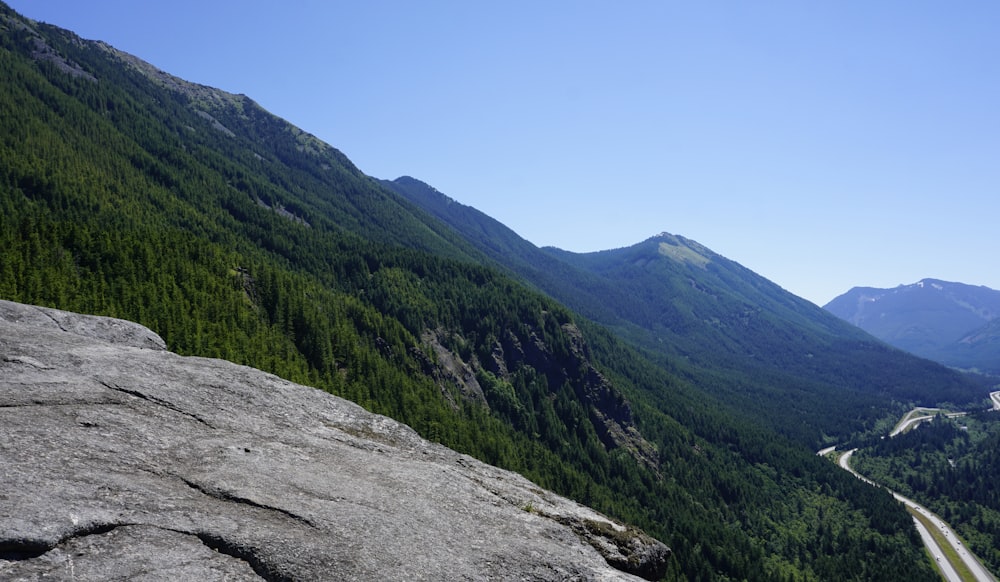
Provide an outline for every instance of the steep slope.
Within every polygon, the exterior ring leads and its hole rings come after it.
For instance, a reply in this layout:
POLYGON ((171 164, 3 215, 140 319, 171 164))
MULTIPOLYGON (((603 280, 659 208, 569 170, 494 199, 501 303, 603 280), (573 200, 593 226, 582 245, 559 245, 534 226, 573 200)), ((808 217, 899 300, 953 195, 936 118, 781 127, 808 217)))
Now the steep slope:
POLYGON ((611 327, 628 324, 606 307, 605 298, 619 295, 618 288, 599 277, 591 276, 542 250, 525 240, 501 223, 472 207, 464 205, 415 178, 404 176, 393 180, 382 180, 381 183, 448 225, 497 265, 511 270, 528 283, 554 297, 567 297, 573 289, 586 288, 591 290, 590 294, 577 296, 575 303, 567 302, 573 309, 587 314, 590 319, 611 327))
POLYGON ((834 579, 840 577, 920 580, 932 577, 903 513, 888 496, 865 487, 767 428, 732 415, 691 377, 655 363, 563 307, 489 266, 490 260, 444 224, 364 176, 338 152, 257 107, 249 99, 185 83, 100 43, 82 40, 67 31, 24 20, 0 6, 0 194, 0 297, 89 313, 126 317, 154 329, 172 350, 247 364, 342 396, 413 427, 422 436, 526 476, 538 484, 641 527, 676 550, 666 576, 671 579, 834 579))
POLYGON ((413 178, 403 177, 390 183, 393 188, 453 227, 481 251, 573 309, 612 328, 623 337, 665 359, 670 366, 725 401, 800 440, 817 445, 822 437, 859 430, 897 401, 931 404, 940 401, 960 403, 979 402, 985 387, 942 368, 891 349, 812 304, 789 293, 759 275, 689 239, 664 233, 627 248, 581 254, 551 248, 539 249, 494 220, 471 208, 460 204, 413 178))
MULTIPOLYGON (((115 203, 128 204, 137 190, 150 199, 156 199, 159 188, 170 190, 175 198, 205 219, 231 218, 247 227, 262 225, 261 215, 275 214, 306 228, 363 234, 365 239, 423 249, 442 256, 465 258, 479 255, 447 229, 434 230, 434 224, 414 217, 422 212, 382 188, 353 165, 340 151, 268 112, 247 97, 181 80, 105 43, 85 41, 65 31, 41 24, 30 25, 16 18, 13 12, 4 7, 5 48, 30 57, 41 70, 63 73, 48 79, 53 85, 33 90, 31 97, 54 109, 42 119, 24 119, 8 137, 7 147, 43 142, 54 130, 70 140, 68 148, 99 144, 109 150, 95 161, 108 168, 121 155, 152 184, 126 184, 115 203), (68 130, 81 123, 93 124, 92 133, 80 137, 68 130), (206 180, 199 192, 189 185, 193 178, 206 180), (60 92, 74 100, 58 103, 60 92)), ((16 167, 12 180, 29 179, 16 171, 30 173, 33 168, 16 167)), ((20 79, 23 73, 13 70, 9 60, 5 72, 11 79, 20 79)), ((26 105, 12 93, 8 107, 26 105)), ((61 159, 65 152, 55 148, 47 153, 61 159)), ((42 190, 46 184, 24 184, 42 190)), ((80 185, 90 185, 84 176, 80 185)))
POLYGON ((1000 343, 997 338, 995 322, 1000 314, 1000 292, 986 287, 929 279, 925 279, 916 283, 889 289, 856 287, 832 300, 823 308, 892 345, 920 356, 952 366, 964 368, 973 368, 995 374, 1000 373, 1000 343))

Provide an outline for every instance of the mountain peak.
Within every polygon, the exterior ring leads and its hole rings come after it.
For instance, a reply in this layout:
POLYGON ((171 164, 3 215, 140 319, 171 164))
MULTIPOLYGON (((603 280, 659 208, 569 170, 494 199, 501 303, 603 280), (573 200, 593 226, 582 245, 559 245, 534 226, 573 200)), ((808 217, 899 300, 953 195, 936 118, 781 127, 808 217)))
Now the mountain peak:
POLYGON ((992 370, 996 368, 996 348, 991 348, 988 341, 970 349, 971 340, 959 345, 963 338, 993 337, 983 329, 1000 316, 1000 292, 983 286, 977 286, 931 278, 923 278, 916 282, 886 289, 867 287, 856 287, 832 300, 824 308, 841 318, 861 328, 887 343, 920 356, 956 367, 992 370))
POLYGON ((947 282, 931 278, 924 278, 908 286, 908 287, 927 288, 934 289, 939 291, 944 290, 946 285, 952 286, 960 284, 947 282))

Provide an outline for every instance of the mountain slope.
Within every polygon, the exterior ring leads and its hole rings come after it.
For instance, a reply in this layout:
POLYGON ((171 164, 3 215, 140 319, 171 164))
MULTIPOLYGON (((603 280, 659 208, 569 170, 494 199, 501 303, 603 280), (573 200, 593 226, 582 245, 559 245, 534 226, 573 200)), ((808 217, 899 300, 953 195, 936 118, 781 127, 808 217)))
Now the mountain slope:
POLYGON ((928 279, 890 289, 856 287, 832 300, 825 309, 890 344, 907 351, 955 367, 978 370, 993 374, 1000 374, 1000 343, 997 332, 997 321, 1000 314, 1000 292, 986 287, 928 279))
POLYGON ((580 254, 550 248, 540 249, 474 209, 458 204, 429 186, 409 177, 395 180, 393 188, 449 224, 483 252, 571 308, 618 331, 620 335, 657 355, 675 370, 757 418, 763 418, 783 432, 816 446, 824 436, 861 430, 895 400, 928 404, 939 402, 977 403, 985 392, 984 387, 943 368, 892 349, 736 263, 689 239, 664 233, 627 248, 580 254))
POLYGON ((448 225, 497 265, 511 270, 527 282, 554 297, 566 297, 572 289, 583 287, 593 291, 587 295, 578 297, 578 303, 566 302, 574 309, 586 314, 590 319, 611 327, 629 324, 606 307, 605 298, 619 295, 619 288, 596 276, 591 276, 542 250, 522 238, 506 226, 474 208, 460 203, 415 178, 404 176, 391 181, 382 179, 382 184, 448 225))
POLYGON ((0 4, 0 194, 0 297, 77 311, 129 318, 157 331, 173 351, 245 363, 333 393, 412 426, 424 437, 525 475, 539 484, 641 527, 676 550, 667 572, 668 579, 933 579, 906 516, 884 492, 872 490, 764 426, 733 415, 733 409, 703 390, 699 379, 653 361, 572 312, 495 269, 492 261, 444 224, 361 173, 342 154, 257 107, 247 98, 185 83, 108 47, 51 26, 25 21, 0 4))

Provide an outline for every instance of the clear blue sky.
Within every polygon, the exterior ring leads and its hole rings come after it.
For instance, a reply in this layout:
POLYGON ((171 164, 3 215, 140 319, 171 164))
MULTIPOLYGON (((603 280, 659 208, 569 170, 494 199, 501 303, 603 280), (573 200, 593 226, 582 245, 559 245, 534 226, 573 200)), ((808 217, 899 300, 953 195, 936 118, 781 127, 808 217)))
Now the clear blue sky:
POLYGON ((182 78, 247 96, 341 150, 366 173, 385 179, 409 174, 503 222, 531 242, 580 252, 626 246, 663 231, 690 237, 819 305, 854 286, 892 287, 930 277, 1000 288, 1000 2, 834 1, 821 2, 605 1, 490 2, 177 0, 168 3, 127 0, 17 0, 8 3, 26 16, 68 28, 86 38, 103 40, 182 78))

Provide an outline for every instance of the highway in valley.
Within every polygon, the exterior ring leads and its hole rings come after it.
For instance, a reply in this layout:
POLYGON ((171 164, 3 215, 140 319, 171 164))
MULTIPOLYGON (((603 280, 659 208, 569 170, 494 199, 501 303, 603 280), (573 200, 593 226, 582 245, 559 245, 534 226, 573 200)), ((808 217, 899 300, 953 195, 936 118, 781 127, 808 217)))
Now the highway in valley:
MULTIPOLYGON (((890 491, 895 498, 907 507, 924 544, 933 557, 944 578, 950 582, 961 582, 970 578, 978 582, 999 582, 963 544, 958 536, 946 522, 922 505, 893 491, 890 491), (951 560, 957 558, 960 562, 957 569, 951 560), (968 572, 964 577, 959 573, 958 568, 968 572), (948 552, 942 547, 942 543, 947 547, 948 552)), ((899 434, 921 422, 933 420, 939 409, 929 408, 918 408, 906 414, 896 426, 890 434, 890 438, 899 434)), ((857 449, 852 449, 840 455, 838 462, 840 466, 860 479, 874 486, 878 484, 854 471, 850 464, 851 457, 857 449)), ((1000 411, 1000 391, 994 391, 990 395, 994 410, 1000 411)), ((817 453, 823 457, 836 451, 836 446, 823 449, 817 453)), ((948 414, 949 417, 959 416, 965 413, 948 414)))
MULTIPOLYGON (((962 543, 957 535, 948 524, 923 506, 914 501, 895 492, 890 491, 894 497, 908 507, 912 513, 918 513, 934 528, 942 533, 945 539, 977 582, 997 582, 997 580, 962 543)), ((925 545, 931 553, 944 577, 950 582, 962 582, 963 580, 952 563, 948 560, 948 555, 930 531, 924 521, 913 516, 914 523, 925 545)), ((860 479, 874 486, 878 486, 876 483, 854 471, 850 465, 851 456, 858 449, 853 449, 842 454, 839 460, 839 465, 860 479)), ((1000 392, 994 394, 1000 397, 1000 392)))

